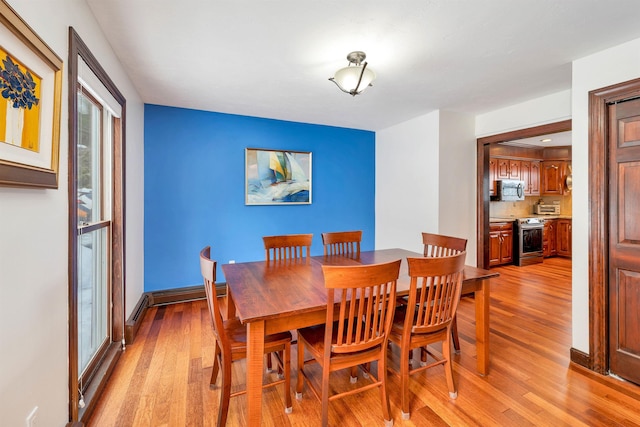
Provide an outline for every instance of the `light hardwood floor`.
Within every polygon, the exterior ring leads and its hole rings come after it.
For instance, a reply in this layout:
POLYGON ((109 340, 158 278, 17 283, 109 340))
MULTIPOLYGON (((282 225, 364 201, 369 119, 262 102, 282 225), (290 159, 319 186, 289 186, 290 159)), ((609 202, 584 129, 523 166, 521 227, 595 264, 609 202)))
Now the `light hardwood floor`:
MULTIPOLYGON (((523 267, 509 266, 497 268, 501 276, 491 282, 491 366, 489 375, 483 378, 476 373, 473 300, 463 299, 458 312, 458 324, 461 341, 461 353, 454 356, 454 377, 458 386, 458 399, 449 400, 443 369, 439 367, 411 377, 411 420, 403 421, 399 407, 399 382, 397 377, 388 375, 392 414, 398 426, 640 426, 640 387, 609 377, 604 377, 570 364, 571 330, 571 262, 561 258, 549 258, 541 264, 523 267)), ((148 311, 134 343, 127 347, 88 425, 97 427, 120 426, 215 426, 220 390, 209 388, 213 357, 213 340, 205 300, 152 308, 148 311)), ((263 401, 263 426, 316 426, 320 424, 320 403, 306 388, 302 401, 293 400, 293 414, 285 414, 281 387, 265 389, 263 401)), ((330 403, 329 423, 335 426, 384 426, 377 389, 330 403)), ((231 399, 228 426, 245 426, 246 398, 241 396, 231 399)), ((244 362, 234 364, 234 389, 244 387, 244 362)), ((332 377, 332 385, 349 387, 348 373, 332 377)), ((293 346, 292 393, 295 382, 295 346, 293 346)), ((397 364, 397 348, 390 358, 397 364)))

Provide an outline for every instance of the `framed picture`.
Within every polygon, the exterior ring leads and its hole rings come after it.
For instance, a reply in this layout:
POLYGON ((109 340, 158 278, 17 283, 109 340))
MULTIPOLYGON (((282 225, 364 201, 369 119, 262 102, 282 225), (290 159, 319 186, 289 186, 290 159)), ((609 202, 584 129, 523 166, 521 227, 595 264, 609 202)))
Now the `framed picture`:
POLYGON ((62 79, 62 61, 33 31, 4 0, 0 0, 0 185, 11 186, 58 188, 58 172, 62 79))
POLYGON ((245 152, 246 163, 245 200, 245 205, 273 205, 312 204, 312 153, 308 152, 247 148, 245 152))

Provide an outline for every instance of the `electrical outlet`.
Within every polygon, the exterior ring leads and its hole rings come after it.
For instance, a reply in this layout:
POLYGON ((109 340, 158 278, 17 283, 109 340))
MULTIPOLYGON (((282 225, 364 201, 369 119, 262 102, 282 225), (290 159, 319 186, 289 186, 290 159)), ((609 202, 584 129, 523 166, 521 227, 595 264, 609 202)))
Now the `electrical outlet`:
POLYGON ((36 421, 38 408, 36 405, 26 418, 26 427, 36 427, 37 425, 36 421))

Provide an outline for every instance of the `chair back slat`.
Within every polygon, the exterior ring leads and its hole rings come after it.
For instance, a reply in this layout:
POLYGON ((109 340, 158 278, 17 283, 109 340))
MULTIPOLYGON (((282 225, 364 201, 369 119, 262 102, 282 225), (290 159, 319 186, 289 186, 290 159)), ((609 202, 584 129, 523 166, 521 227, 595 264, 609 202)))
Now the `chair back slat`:
POLYGON ((460 297, 466 252, 463 251, 455 255, 440 257, 408 258, 409 274, 411 279, 408 303, 408 307, 415 307, 415 310, 408 310, 405 319, 405 327, 413 333, 429 333, 444 329, 452 322, 460 297))
POLYGON ((313 234, 292 234, 290 235, 268 236, 264 236, 263 239, 266 255, 267 262, 274 261, 283 261, 287 260, 296 261, 309 261, 311 247, 313 234))
POLYGON ((324 247, 324 255, 340 255, 351 256, 358 259, 360 255, 360 244, 362 237, 362 230, 356 231, 332 232, 321 233, 324 247))
POLYGON ((455 255, 466 250, 467 243, 467 239, 424 232, 422 234, 424 249, 423 253, 425 257, 439 257, 455 255))
POLYGON ((334 266, 326 265, 322 266, 328 298, 327 323, 325 342, 325 350, 334 353, 349 353, 366 350, 386 343, 395 308, 395 295, 401 260, 385 263, 369 265, 345 266, 334 266), (337 310, 338 317, 334 325, 334 314, 337 310), (335 342, 331 341, 335 334, 335 342), (337 328, 334 335, 333 327, 337 328))

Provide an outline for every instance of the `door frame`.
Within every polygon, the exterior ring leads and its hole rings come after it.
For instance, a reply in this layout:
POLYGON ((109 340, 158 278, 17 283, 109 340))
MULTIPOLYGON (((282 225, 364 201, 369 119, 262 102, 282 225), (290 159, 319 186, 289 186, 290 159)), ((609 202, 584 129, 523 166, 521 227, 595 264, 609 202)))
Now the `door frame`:
POLYGON ((568 131, 572 130, 571 119, 557 122, 503 133, 480 138, 477 139, 477 228, 477 266, 480 268, 489 268, 489 217, 490 197, 489 192, 484 190, 489 188, 489 168, 490 146, 493 144, 513 140, 533 137, 568 131))
POLYGON ((594 90, 589 92, 589 270, 589 355, 572 349, 571 360, 601 374, 607 375, 609 371, 609 348, 608 344, 609 334, 608 281, 609 259, 608 247, 609 241, 609 202, 608 180, 609 170, 608 127, 609 117, 607 105, 627 99, 640 97, 640 78, 594 90))

